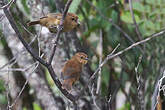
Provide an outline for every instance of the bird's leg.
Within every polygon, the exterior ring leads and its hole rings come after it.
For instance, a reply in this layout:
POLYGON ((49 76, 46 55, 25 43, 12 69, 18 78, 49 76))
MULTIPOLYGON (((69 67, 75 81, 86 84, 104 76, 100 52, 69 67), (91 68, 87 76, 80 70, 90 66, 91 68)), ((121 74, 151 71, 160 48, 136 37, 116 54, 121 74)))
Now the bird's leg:
POLYGON ((51 33, 57 33, 57 26, 53 25, 50 25, 48 28, 51 33))
POLYGON ((64 26, 63 28, 63 25, 57 25, 57 29, 59 30, 63 30, 64 26))

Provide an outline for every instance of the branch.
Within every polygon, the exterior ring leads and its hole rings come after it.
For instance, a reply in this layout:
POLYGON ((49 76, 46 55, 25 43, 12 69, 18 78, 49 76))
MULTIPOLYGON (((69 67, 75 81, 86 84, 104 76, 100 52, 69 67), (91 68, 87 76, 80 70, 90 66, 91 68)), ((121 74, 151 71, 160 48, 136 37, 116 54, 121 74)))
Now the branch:
POLYGON ((50 65, 48 68, 48 70, 50 74, 56 85, 64 95, 66 97, 72 101, 74 104, 75 102, 76 101, 74 96, 71 94, 67 92, 69 91, 66 91, 66 90, 62 88, 62 84, 61 83, 58 79, 58 78, 54 72, 53 67, 50 65))
POLYGON ((64 12, 62 14, 62 18, 60 22, 59 29, 58 27, 57 33, 55 37, 56 37, 56 40, 55 40, 53 48, 49 59, 48 62, 49 66, 51 64, 55 53, 56 49, 60 36, 61 33, 63 28, 63 24, 67 13, 71 3, 72 3, 72 0, 68 0, 65 6, 64 12))
POLYGON ((107 56, 104 60, 95 71, 91 77, 90 78, 83 90, 81 91, 79 96, 77 96, 77 99, 80 97, 88 86, 91 81, 93 81, 93 79, 94 79, 96 75, 99 71, 109 60, 118 56, 131 49, 135 47, 148 41, 151 40, 151 39, 162 35, 165 34, 165 30, 161 31, 157 33, 153 34, 149 37, 145 39, 135 43, 124 49, 120 51, 115 54, 113 54, 119 46, 119 45, 112 51, 113 52, 108 55, 107 56))
POLYGON ((16 0, 11 0, 9 3, 1 7, 0 8, 1 9, 10 8, 11 6, 16 0))
POLYGON ((27 79, 19 93, 14 100, 14 102, 8 107, 11 108, 16 105, 17 102, 24 90, 26 86, 27 85, 30 78, 32 74, 33 72, 34 74, 34 72, 37 68, 39 64, 38 62, 33 63, 35 64, 30 65, 32 67, 34 65, 35 65, 35 66, 31 72, 29 72, 29 75, 27 79))
POLYGON ((141 76, 138 74, 138 69, 140 64, 142 60, 142 54, 139 58, 139 60, 137 66, 135 68, 136 78, 138 86, 137 88, 138 96, 139 104, 140 110, 144 110, 144 98, 143 100, 144 91, 142 89, 142 85, 143 85, 141 76))
POLYGON ((129 5, 132 18, 133 21, 136 29, 136 32, 138 36, 139 40, 142 40, 142 36, 140 32, 139 28, 136 22, 136 21, 133 10, 132 1, 133 0, 129 0, 129 5))
POLYGON ((16 32, 17 36, 20 40, 26 49, 32 56, 34 58, 42 64, 46 66, 47 64, 44 60, 39 57, 36 52, 33 51, 33 50, 23 38, 17 27, 15 22, 14 19, 11 14, 7 8, 5 8, 3 9, 6 16, 9 21, 11 26, 14 30, 16 32))
POLYGON ((55 4, 57 9, 62 13, 65 6, 64 5, 63 1, 59 0, 55 0, 55 4))
POLYGON ((101 110, 97 104, 96 101, 96 96, 94 94, 94 85, 93 83, 91 90, 91 92, 93 103, 97 110, 101 110))
MULTIPOLYGON (((99 41, 100 49, 99 53, 100 51, 99 56, 99 66, 102 62, 103 52, 103 34, 101 29, 100 31, 100 38, 99 41)), ((101 69, 100 69, 98 74, 97 85, 96 94, 100 94, 99 93, 101 86, 101 69)))
MULTIPOLYGON (((18 29, 14 20, 14 19, 11 14, 7 8, 5 8, 3 9, 6 16, 9 21, 10 24, 16 33, 16 34, 18 38, 22 43, 28 52, 31 54, 34 59, 38 61, 46 67, 47 67, 48 70, 50 74, 56 85, 64 95, 74 103, 76 102, 74 101, 76 101, 74 96, 66 91, 66 90, 61 88, 62 86, 61 82, 58 79, 58 78, 55 73, 53 69, 52 65, 47 63, 37 55, 27 43, 26 43, 18 29)), ((68 1, 65 8, 62 18, 63 19, 60 23, 60 27, 62 27, 62 23, 65 17, 69 7, 72 1, 73 0, 68 0, 68 1)), ((58 37, 60 33, 62 29, 63 28, 59 29, 58 30, 57 36, 58 34, 58 37)), ((56 50, 57 41, 55 43, 53 50, 56 50)), ((52 60, 55 52, 56 51, 53 51, 52 54, 52 60)))
MULTIPOLYGON (((102 18, 109 22, 118 30, 123 34, 125 38, 129 40, 131 43, 135 43, 131 36, 128 35, 125 31, 112 21, 112 19, 105 16, 103 14, 100 10, 96 9, 98 8, 96 7, 88 0, 86 0, 88 3, 90 5, 99 13, 102 18)), ((143 51, 140 47, 136 47, 140 49, 139 50, 143 53, 143 51)))
POLYGON ((111 52, 112 53, 108 55, 105 59, 99 66, 96 70, 92 75, 87 83, 83 89, 80 93, 79 96, 76 97, 77 100, 83 93, 88 86, 91 81, 93 81, 93 80, 98 72, 99 72, 103 65, 108 61, 108 57, 114 53, 120 45, 121 44, 118 44, 115 49, 111 52))

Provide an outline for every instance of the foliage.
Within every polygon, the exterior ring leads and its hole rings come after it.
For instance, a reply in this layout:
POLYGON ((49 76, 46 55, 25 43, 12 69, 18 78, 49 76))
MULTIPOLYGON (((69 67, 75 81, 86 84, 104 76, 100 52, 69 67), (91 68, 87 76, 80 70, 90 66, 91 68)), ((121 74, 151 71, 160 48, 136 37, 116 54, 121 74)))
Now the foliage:
MULTIPOLYGON (((102 31, 103 39, 103 59, 120 43, 121 45, 117 51, 119 51, 127 47, 133 43, 128 39, 125 36, 120 30, 116 28, 114 24, 118 25, 123 31, 127 33, 134 42, 144 39, 148 37, 154 33, 158 32, 164 28, 165 22, 164 18, 165 16, 165 0, 132 0, 133 4, 133 8, 135 19, 141 34, 141 39, 138 38, 135 27, 129 7, 129 3, 123 2, 127 0, 90 0, 94 7, 89 4, 86 0, 73 0, 73 1, 69 10, 70 12, 77 13, 78 16, 83 28, 83 32, 79 34, 79 39, 82 44, 87 44, 83 47, 89 47, 86 50, 91 57, 90 66, 95 71, 99 64, 99 51, 96 49, 99 45, 100 30, 102 31), (111 17, 112 22, 108 21, 111 17)), ((165 53, 164 44, 165 40, 163 36, 148 42, 125 53, 109 61, 102 69, 101 92, 100 97, 109 97, 110 93, 112 96, 120 90, 125 94, 126 100, 122 107, 118 110, 131 110, 132 105, 136 108, 139 107, 137 97, 138 92, 137 90, 138 84, 136 80, 136 75, 135 68, 138 64, 140 55, 144 56, 143 57, 138 69, 138 73, 141 77, 143 81, 143 86, 142 90, 144 94, 146 103, 146 108, 147 110, 151 109, 151 98, 157 78, 162 71, 160 71, 164 68, 165 60, 165 53), (143 51, 143 53, 139 49, 140 47, 143 51), (130 83, 130 86, 128 87, 127 83, 130 83), (117 89, 118 86, 121 89, 117 89)), ((32 17, 31 8, 29 7, 28 0, 21 0, 21 4, 23 7, 23 15, 28 15, 32 17)), ((55 5, 55 0, 49 0, 44 2, 42 7, 47 7, 52 12, 57 12, 55 5)), ((16 14, 13 13, 18 26, 22 33, 24 31, 20 25, 20 15, 16 13, 16 14)), ((57 93, 57 89, 54 87, 53 82, 46 71, 46 76, 49 84, 57 93)), ((0 81, 0 99, 5 100, 3 103, 6 101, 5 98, 1 93, 4 89, 3 85, 0 81)), ((33 103, 34 110, 42 110, 39 104, 33 103)), ((24 23, 28 19, 22 20, 24 23)), ((117 102, 120 99, 116 99, 117 102)), ((35 31, 34 28, 31 30, 35 31)))

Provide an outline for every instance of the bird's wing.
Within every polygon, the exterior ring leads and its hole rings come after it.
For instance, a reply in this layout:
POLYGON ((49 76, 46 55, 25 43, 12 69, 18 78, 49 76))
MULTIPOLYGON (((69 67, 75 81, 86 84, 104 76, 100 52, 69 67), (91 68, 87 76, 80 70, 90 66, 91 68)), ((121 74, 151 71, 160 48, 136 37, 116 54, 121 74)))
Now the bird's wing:
POLYGON ((62 17, 63 16, 59 13, 50 13, 46 16, 53 18, 59 19, 59 21, 62 17))
POLYGON ((80 70, 78 65, 73 62, 75 61, 67 61, 67 63, 65 65, 63 70, 65 71, 62 71, 61 76, 62 79, 64 80, 73 78, 77 78, 79 73, 81 72, 81 68, 80 70))
POLYGON ((42 16, 44 17, 40 17, 40 19, 47 18, 49 17, 47 16, 42 16))

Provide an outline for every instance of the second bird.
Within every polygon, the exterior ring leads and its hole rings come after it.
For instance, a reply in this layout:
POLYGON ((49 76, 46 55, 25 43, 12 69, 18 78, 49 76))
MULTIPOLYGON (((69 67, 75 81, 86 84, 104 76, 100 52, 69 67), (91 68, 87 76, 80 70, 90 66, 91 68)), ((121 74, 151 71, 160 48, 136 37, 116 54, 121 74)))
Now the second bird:
POLYGON ((78 79, 79 81, 80 74, 82 70, 83 65, 84 65, 88 62, 88 58, 86 54, 82 52, 79 52, 75 54, 71 59, 66 62, 62 70, 61 76, 63 80, 62 87, 63 88, 68 90, 69 92, 72 88, 72 86, 78 79))
MULTIPOLYGON (((60 25, 60 21, 62 18, 62 14, 60 13, 51 13, 46 16, 42 17, 38 20, 29 22, 29 23, 26 24, 29 26, 39 24, 42 26, 44 26, 48 28, 51 33, 56 33, 57 31, 58 26, 60 25)), ((67 13, 67 14, 64 21, 63 26, 64 26, 62 31, 64 32, 68 32, 72 30, 78 26, 79 25, 78 20, 78 16, 73 13, 67 13)))

